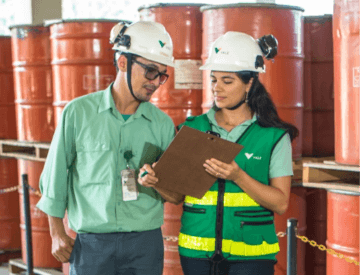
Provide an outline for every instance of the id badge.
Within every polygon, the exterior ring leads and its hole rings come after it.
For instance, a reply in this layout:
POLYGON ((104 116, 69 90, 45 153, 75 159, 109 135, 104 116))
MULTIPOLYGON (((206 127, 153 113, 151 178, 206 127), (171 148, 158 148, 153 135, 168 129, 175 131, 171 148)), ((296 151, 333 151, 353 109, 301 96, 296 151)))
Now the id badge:
POLYGON ((135 175, 135 171, 136 170, 132 169, 121 170, 122 183, 123 201, 130 201, 137 200, 138 196, 138 192, 136 182, 135 175))

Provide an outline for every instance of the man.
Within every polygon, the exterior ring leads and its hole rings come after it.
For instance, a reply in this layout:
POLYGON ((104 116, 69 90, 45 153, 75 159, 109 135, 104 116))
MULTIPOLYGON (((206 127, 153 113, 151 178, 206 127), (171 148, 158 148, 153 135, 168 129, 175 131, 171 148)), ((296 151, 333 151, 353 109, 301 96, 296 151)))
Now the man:
POLYGON ((70 262, 70 274, 85 275, 115 274, 138 275, 161 275, 163 268, 163 241, 160 227, 163 222, 163 202, 172 200, 171 194, 152 188, 154 179, 153 165, 173 139, 175 132, 174 125, 170 117, 148 102, 157 88, 167 80, 167 66, 174 66, 172 39, 160 23, 139 21, 128 26, 120 22, 113 28, 109 37, 115 51, 114 62, 118 71, 115 80, 106 90, 100 91, 74 99, 65 108, 58 126, 55 132, 40 181, 42 197, 36 207, 48 214, 52 244, 52 252, 55 258, 62 262, 70 262), (68 214, 69 227, 78 233, 75 241, 67 235, 62 220, 66 210, 68 214), (135 181, 141 167, 149 172, 141 181, 141 185, 135 181))

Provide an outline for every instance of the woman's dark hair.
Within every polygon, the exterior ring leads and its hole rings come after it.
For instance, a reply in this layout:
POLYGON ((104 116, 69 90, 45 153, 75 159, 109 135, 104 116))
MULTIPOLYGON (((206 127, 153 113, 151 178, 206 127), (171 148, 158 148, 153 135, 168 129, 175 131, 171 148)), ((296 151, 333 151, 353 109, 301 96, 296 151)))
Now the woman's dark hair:
POLYGON ((253 78, 253 82, 251 90, 249 93, 248 101, 248 105, 252 112, 256 113, 258 122, 260 126, 265 127, 272 127, 281 128, 287 130, 290 136, 291 140, 295 139, 299 133, 298 129, 293 125, 282 120, 280 118, 277 112, 275 105, 272 100, 270 94, 266 90, 262 83, 258 80, 258 73, 247 71, 242 71, 235 74, 247 85, 252 77, 253 78))

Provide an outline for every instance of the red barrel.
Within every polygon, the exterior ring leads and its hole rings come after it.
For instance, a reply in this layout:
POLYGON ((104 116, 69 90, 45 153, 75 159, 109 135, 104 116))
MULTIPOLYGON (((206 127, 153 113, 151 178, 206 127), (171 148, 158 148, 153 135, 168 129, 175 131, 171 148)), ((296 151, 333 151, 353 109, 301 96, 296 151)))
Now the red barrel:
MULTIPOLYGON (((296 218, 298 221, 298 234, 304 236, 307 228, 306 223, 306 189, 301 187, 292 187, 291 190, 289 205, 288 210, 284 214, 280 216, 275 213, 275 224, 276 232, 286 232, 287 226, 287 220, 290 218, 296 218)), ((277 256, 278 263, 275 266, 275 275, 287 275, 287 239, 283 237, 284 238, 279 238, 280 251, 277 256)), ((298 240, 297 243, 297 275, 305 275, 305 256, 306 244, 298 240)))
POLYGON ((334 52, 334 80, 335 102, 335 161, 339 163, 360 166, 359 153, 360 149, 359 145, 360 119, 360 97, 359 93, 360 81, 360 57, 359 53, 360 49, 359 20, 359 0, 334 0, 333 30, 334 52))
MULTIPOLYGON (((47 268, 61 268, 61 262, 59 262, 52 256, 51 249, 52 242, 50 234, 48 219, 47 215, 36 207, 36 205, 41 198, 29 191, 31 225, 32 235, 33 257, 33 261, 34 267, 47 268)), ((39 191, 39 179, 45 163, 40 162, 23 160, 18 160, 19 168, 19 181, 21 181, 21 174, 28 174, 28 182, 31 187, 39 191)), ((22 254, 22 259, 26 264, 26 244, 25 219, 23 209, 23 192, 21 189, 19 193, 20 197, 21 228, 22 254)))
MULTIPOLYGON (((337 253, 340 253, 351 260, 359 261, 359 198, 360 192, 351 192, 335 190, 329 190, 327 194, 328 207, 327 212, 327 239, 326 244, 328 248, 333 250, 337 253)), ((327 253, 326 271, 326 275, 333 275, 344 274, 359 275, 359 267, 353 263, 350 263, 345 260, 331 255, 327 253)))
MULTIPOLYGON (((200 9, 203 13, 203 46, 202 55, 203 63, 208 58, 210 45, 219 37, 229 31, 237 31, 247 33, 255 38, 259 38, 264 35, 269 34, 273 34, 277 39, 279 44, 278 53, 273 62, 265 60, 266 70, 266 74, 260 74, 260 80, 271 95, 277 108, 279 114, 282 119, 293 124, 299 129, 300 133, 299 137, 293 142, 293 159, 300 159, 302 152, 303 103, 303 92, 302 88, 303 80, 303 61, 304 57, 302 9, 297 7, 272 4, 254 4, 243 3, 239 4, 217 5, 204 6, 200 9)), ((204 87, 203 104, 203 109, 205 113, 212 105, 213 100, 210 85, 210 77, 208 71, 204 71, 203 76, 204 87)))
MULTIPOLYGON (((4 36, 0 36, 0 118, 0 138, 5 139, 16 139, 16 127, 13 82, 13 74, 11 52, 11 37, 4 36)), ((21 245, 20 240, 20 230, 19 225, 20 221, 19 206, 19 200, 17 192, 6 193, 0 194, 0 226, 1 230, 0 241, 0 250, 7 250, 20 249, 21 245)), ((0 158, 0 190, 18 185, 17 176, 17 163, 15 159, 0 158)))
MULTIPOLYGON (((320 189, 308 189, 306 196, 306 209, 307 207, 306 216, 306 220, 307 228, 306 235, 309 240, 315 240, 319 244, 325 245, 326 241, 327 227, 327 191, 320 189)), ((306 274, 326 275, 326 253, 320 250, 309 245, 306 246, 305 260, 305 264, 306 274)))
POLYGON ((334 93, 333 52, 332 29, 332 15, 326 15, 324 16, 309 16, 304 18, 304 28, 305 32, 304 39, 305 56, 304 69, 304 114, 303 137, 303 156, 309 156, 322 157, 334 155, 335 140, 334 127, 334 93))
POLYGON ((120 21, 108 20, 84 19, 82 20, 60 20, 51 22, 50 26, 51 40, 51 48, 53 79, 53 91, 54 99, 53 104, 55 111, 55 121, 58 121, 61 112, 66 103, 77 97, 107 88, 109 84, 115 80, 116 74, 116 70, 113 64, 113 53, 112 46, 109 42, 110 32, 113 26, 120 21))
POLYGON ((152 96, 151 101, 153 104, 168 114, 173 120, 176 126, 185 121, 186 117, 202 114, 202 74, 199 68, 202 64, 201 60, 202 46, 202 15, 200 11, 201 4, 167 4, 158 4, 140 7, 139 10, 141 20, 153 21, 158 22, 165 26, 172 39, 174 48, 173 54, 177 68, 168 67, 167 71, 170 76, 166 83, 159 88, 152 96))
POLYGON ((16 107, 18 139, 29 141, 51 141, 54 130, 54 117, 52 105, 52 86, 50 44, 50 32, 48 27, 29 25, 11 26, 12 38, 12 52, 14 72, 16 107))

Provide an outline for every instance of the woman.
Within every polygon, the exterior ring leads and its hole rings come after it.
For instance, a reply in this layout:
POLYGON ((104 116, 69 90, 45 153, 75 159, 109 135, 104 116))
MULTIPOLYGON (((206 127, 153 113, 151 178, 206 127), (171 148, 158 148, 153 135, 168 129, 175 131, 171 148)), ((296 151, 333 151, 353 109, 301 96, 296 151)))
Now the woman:
POLYGON ((228 32, 216 40, 212 46, 208 60, 201 70, 211 70, 211 86, 214 97, 214 106, 205 114, 187 119, 181 126, 186 125, 203 131, 210 130, 219 134, 223 138, 245 146, 232 163, 227 164, 214 159, 207 160, 203 169, 218 179, 201 200, 186 195, 179 239, 179 251, 181 258, 181 264, 185 275, 234 274, 249 275, 274 274, 274 266, 279 247, 274 225, 274 212, 280 215, 286 211, 289 201, 292 171, 291 141, 298 135, 298 130, 293 126, 281 120, 269 95, 258 79, 258 74, 265 72, 263 57, 272 58, 277 54, 277 41, 272 35, 263 37, 257 41, 247 34, 236 32, 228 32))
MULTIPOLYGON (((179 252, 184 275, 208 275, 212 274, 231 275, 274 275, 274 266, 279 247, 274 225, 274 212, 280 215, 286 211, 289 201, 292 171, 291 141, 298 135, 298 131, 293 125, 283 122, 279 117, 270 96, 258 78, 258 73, 266 73, 263 58, 272 59, 277 53, 277 40, 271 35, 263 37, 257 41, 247 34, 236 32, 228 32, 216 40, 212 46, 208 61, 199 69, 211 71, 211 85, 214 98, 214 106, 206 114, 188 118, 179 128, 185 125, 203 131, 211 131, 230 141, 239 143, 245 147, 229 165, 215 159, 207 160, 204 164, 204 169, 218 179, 201 200, 185 195, 179 240, 179 252)), ((149 165, 139 172, 146 170, 150 173, 138 182, 148 186, 156 185, 156 175, 149 165)), ((172 196, 170 202, 180 201, 182 197, 172 196)))

